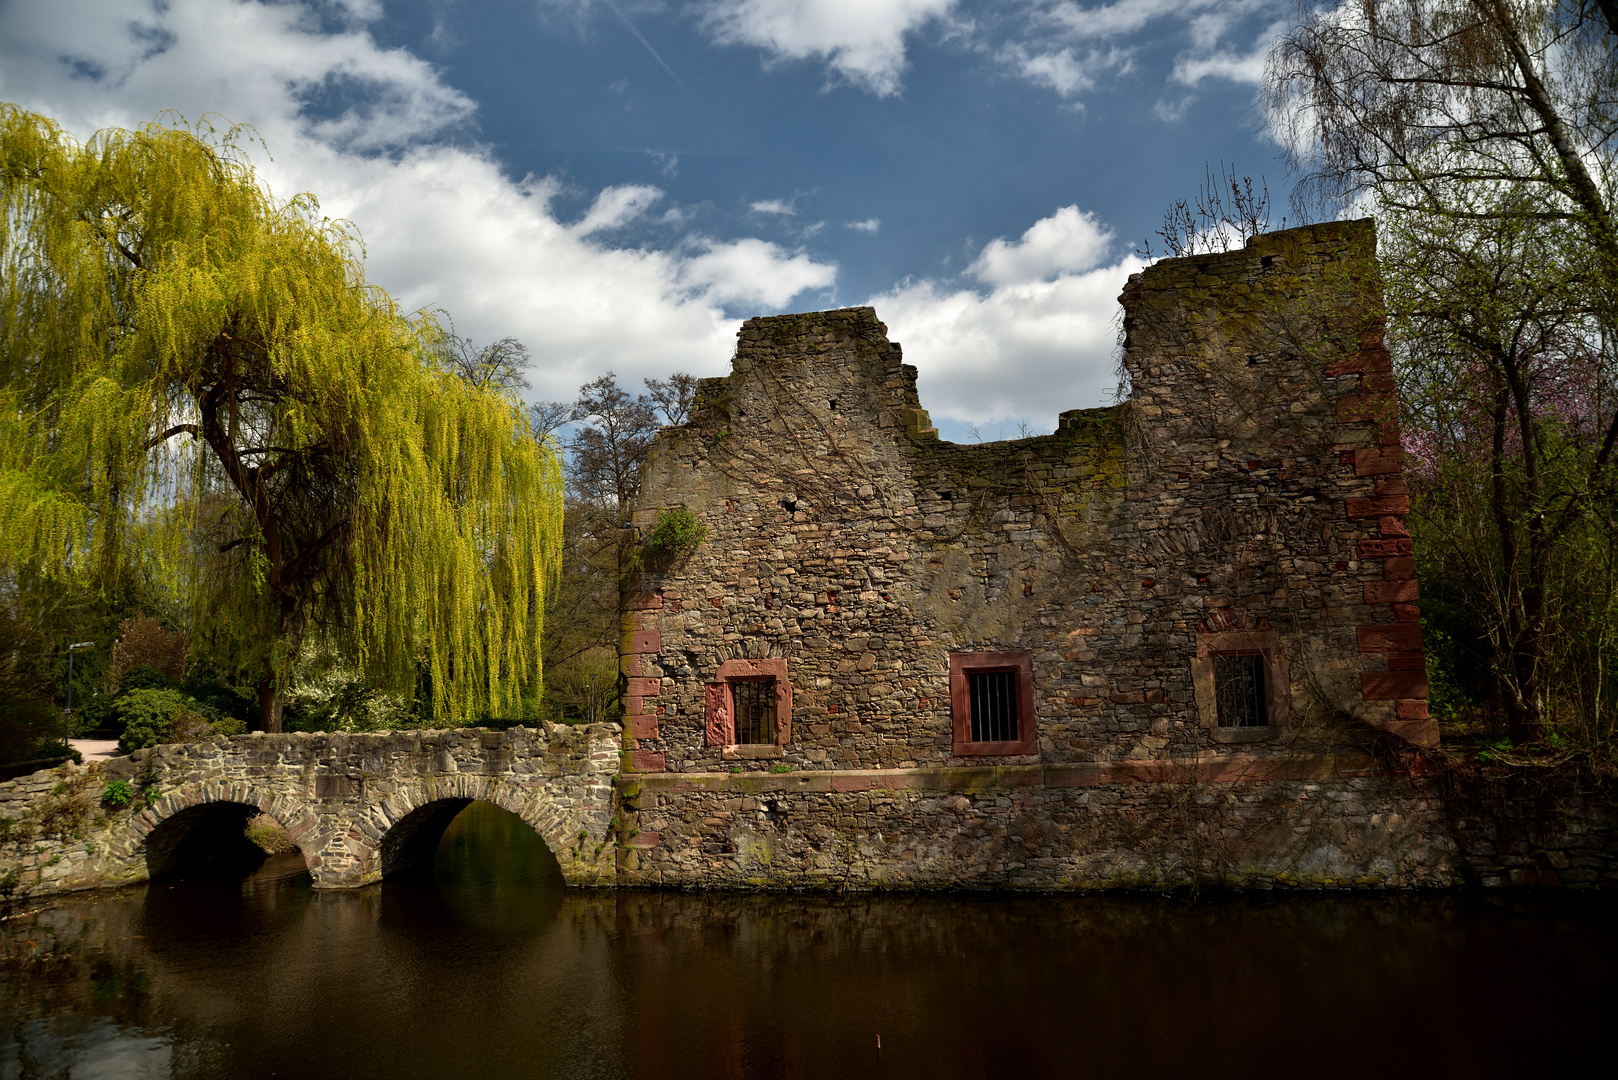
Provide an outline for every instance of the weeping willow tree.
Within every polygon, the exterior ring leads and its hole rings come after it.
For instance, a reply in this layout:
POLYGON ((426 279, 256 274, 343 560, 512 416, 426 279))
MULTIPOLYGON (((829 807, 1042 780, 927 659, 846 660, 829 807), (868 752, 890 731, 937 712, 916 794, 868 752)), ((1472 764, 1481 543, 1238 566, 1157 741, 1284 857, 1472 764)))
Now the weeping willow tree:
POLYGON ((255 177, 240 148, 239 132, 150 124, 137 131, 109 129, 80 144, 47 118, 0 105, 0 570, 105 583, 133 560, 155 563, 192 606, 194 644, 257 682, 263 728, 280 730, 283 695, 301 648, 316 644, 354 664, 380 686, 403 690, 426 684, 436 715, 457 718, 500 712, 539 684, 543 603, 557 573, 562 515, 560 461, 550 447, 532 438, 514 396, 470 386, 444 364, 441 328, 429 317, 403 315, 384 292, 364 281, 357 240, 349 226, 322 218, 312 196, 278 203, 255 177))

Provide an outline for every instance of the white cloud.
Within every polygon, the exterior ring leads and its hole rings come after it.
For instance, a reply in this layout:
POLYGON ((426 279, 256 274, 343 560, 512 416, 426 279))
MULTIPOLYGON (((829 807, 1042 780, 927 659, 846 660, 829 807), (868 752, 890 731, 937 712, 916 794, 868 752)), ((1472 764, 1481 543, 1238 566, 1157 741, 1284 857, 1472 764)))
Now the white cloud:
POLYGON ((1171 78, 1175 81, 1193 87, 1206 78, 1220 78, 1239 83, 1257 85, 1263 82, 1265 68, 1274 43, 1287 29, 1288 23, 1277 21, 1264 29, 1245 53, 1218 47, 1219 34, 1207 34, 1195 43, 1194 49, 1177 57, 1171 78))
POLYGON ((1001 59, 1015 67, 1029 81, 1048 87, 1064 97, 1069 97, 1093 87, 1095 79, 1075 56, 1071 48, 1036 53, 1019 43, 1012 43, 1002 50, 1001 59))
POLYGON ((930 280, 906 282, 869 300, 890 328, 890 336, 904 345, 905 360, 918 366, 922 403, 936 417, 976 423, 1027 417, 1052 430, 1058 411, 1106 404, 1115 388, 1116 299, 1129 275, 1141 267, 1130 255, 1109 266, 1096 266, 1107 254, 1108 234, 1087 214, 1068 206, 1030 227, 1017 242, 991 242, 969 271, 994 287, 987 294, 930 280))
POLYGON ((702 23, 718 43, 759 47, 775 60, 816 60, 828 64, 832 71, 851 84, 884 97, 898 92, 906 65, 905 37, 929 23, 946 17, 957 0, 707 0, 702 23))
POLYGON ((723 244, 704 242, 702 254, 684 261, 680 276, 682 285, 716 303, 751 304, 779 307, 803 290, 828 288, 835 280, 835 268, 815 262, 803 253, 789 256, 776 244, 753 238, 723 244))
POLYGON ((995 287, 1045 281, 1054 275, 1088 270, 1096 265, 1107 253, 1114 234, 1098 223, 1092 213, 1079 211, 1076 206, 1068 206, 1033 224, 1016 242, 998 238, 987 245, 966 272, 995 287))
POLYGON ((790 201, 778 199, 754 201, 749 208, 755 212, 767 214, 790 216, 797 213, 790 201))
MULTIPOLYGON (((581 383, 611 368, 631 386, 678 368, 701 374, 722 374, 736 327, 723 305, 785 306, 800 290, 828 288, 837 268, 762 240, 672 240, 668 250, 615 248, 595 236, 641 218, 663 195, 655 186, 629 185, 605 189, 575 226, 563 225, 553 204, 562 189, 553 178, 510 179, 487 152, 471 144, 446 145, 444 136, 468 129, 475 105, 441 80, 434 67, 403 50, 381 48, 364 28, 378 8, 367 1, 347 4, 348 21, 335 34, 322 27, 311 5, 233 0, 172 0, 132 7, 128 0, 60 0, 0 7, 0 97, 53 117, 81 138, 108 125, 135 126, 172 107, 192 119, 210 111, 254 126, 275 156, 256 155, 258 172, 280 198, 313 190, 327 215, 354 220, 366 241, 368 277, 408 308, 447 309, 461 332, 481 341, 514 334, 533 350, 535 395, 571 399, 581 383), (307 104, 326 87, 346 80, 363 105, 311 120, 307 104)), ((675 229, 684 219, 664 214, 675 229)))
POLYGON ((1183 15, 1217 4, 1221 0, 1118 0, 1114 3, 1088 8, 1070 0, 1061 0, 1047 6, 1040 14, 1040 20, 1076 38, 1104 38, 1134 33, 1150 22, 1166 16, 1183 15))
POLYGON ((623 185, 605 189, 600 193, 583 219, 572 228, 575 236, 584 237, 596 232, 620 227, 629 223, 639 217, 663 196, 663 192, 657 188, 645 185, 623 185))
POLYGON ((858 231, 868 233, 874 235, 879 231, 881 222, 879 218, 874 217, 860 221, 846 223, 846 227, 858 231))
POLYGON ((998 59, 1016 69, 1019 74, 1033 83, 1052 89, 1062 97, 1071 98, 1094 87, 1098 76, 1107 73, 1123 74, 1131 69, 1133 49, 1119 47, 1085 49, 1082 58, 1071 45, 1054 50, 1045 42, 1038 42, 1033 47, 1019 42, 1011 42, 1001 48, 998 59))
MULTIPOLYGON (((1245 51, 1226 44, 1227 37, 1251 27, 1255 18, 1291 9, 1283 0, 1122 0, 1098 6, 1084 6, 1074 0, 1033 0, 1026 20, 1027 32, 1013 35, 998 49, 998 59, 1023 77, 1069 98, 1092 89, 1102 74, 1126 74, 1149 26, 1161 23, 1178 23, 1178 32, 1168 26, 1154 26, 1149 35, 1154 41, 1178 36, 1188 45, 1177 57, 1170 81, 1192 86, 1206 78, 1222 78, 1245 83, 1260 82, 1270 45, 1287 23, 1278 21, 1265 28, 1251 47, 1245 51), (1112 42, 1105 50, 1094 46, 1075 48, 1076 43, 1112 42)), ((1159 105, 1158 113, 1168 119, 1177 118, 1176 105, 1159 105)))

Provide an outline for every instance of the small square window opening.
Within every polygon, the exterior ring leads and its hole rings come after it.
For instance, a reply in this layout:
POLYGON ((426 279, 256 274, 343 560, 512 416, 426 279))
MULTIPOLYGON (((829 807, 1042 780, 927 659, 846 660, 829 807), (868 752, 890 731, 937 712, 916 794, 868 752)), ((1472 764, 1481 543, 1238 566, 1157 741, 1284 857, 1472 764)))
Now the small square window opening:
POLYGON ((734 713, 734 740, 736 744, 772 744, 777 741, 776 718, 776 687, 774 678, 736 679, 731 684, 734 713))
POLYGON ((1015 741, 1019 738, 1018 673, 1014 670, 999 671, 968 671, 967 676, 971 715, 971 741, 975 743, 1015 741))
POLYGON ((1265 630, 1197 631, 1197 654, 1190 662, 1197 718, 1214 743, 1250 743, 1272 738, 1290 722, 1290 667, 1275 631, 1265 630))
POLYGON ((791 740, 793 692, 786 659, 736 659, 723 662, 705 688, 704 725, 707 746, 719 748, 722 759, 781 758, 791 740))
POLYGON ((1024 651, 950 653, 949 664, 953 755, 958 757, 1024 756, 1038 753, 1034 706, 1031 652, 1024 651))
POLYGON ((1215 685, 1216 689, 1218 726, 1223 728, 1238 727, 1262 727, 1268 725, 1264 664, 1262 654, 1222 655, 1215 657, 1215 685))

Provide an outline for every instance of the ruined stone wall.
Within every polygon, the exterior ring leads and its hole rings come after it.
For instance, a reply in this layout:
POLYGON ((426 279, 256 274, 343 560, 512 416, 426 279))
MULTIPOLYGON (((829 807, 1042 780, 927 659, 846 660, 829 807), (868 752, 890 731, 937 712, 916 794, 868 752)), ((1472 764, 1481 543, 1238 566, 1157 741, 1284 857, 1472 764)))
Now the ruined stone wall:
POLYGON ((940 441, 916 395, 916 374, 870 308, 755 319, 742 327, 730 377, 704 380, 691 421, 657 437, 625 547, 626 784, 639 785, 633 848, 621 870, 634 881, 809 884, 852 842, 868 882, 984 884, 1023 865, 1028 885, 1063 887, 1229 874, 1244 882, 1435 883, 1456 879, 1448 835, 1428 830, 1434 808, 1395 774, 1353 766, 1372 732, 1432 746, 1397 427, 1370 222, 1320 224, 1256 238, 1240 251, 1161 262, 1131 280, 1122 298, 1131 398, 1116 407, 1065 412, 1053 435, 965 447, 940 441), (1037 739, 999 757, 968 756, 951 732, 950 656, 970 653, 1029 654, 1037 739), (730 677, 772 674, 790 685, 790 731, 774 745, 726 745, 713 721, 730 677), (1263 654, 1270 723, 1255 728, 1220 728, 1212 704, 1215 658, 1234 651, 1263 654), (700 547, 674 557, 643 546, 662 513, 684 507, 708 530, 700 547), (1124 769, 1083 796, 1045 786, 1053 767, 1124 769), (1015 769, 1031 787, 938 810, 953 785, 991 792, 1015 769), (715 791, 785 776, 786 803, 715 791), (870 769, 890 776, 878 801, 845 797, 870 769), (1306 761, 1314 800, 1280 783, 1306 761), (1180 837, 1155 857, 1142 855, 1155 829, 1180 837), (1310 819, 1282 844, 1274 831, 1288 814, 1310 819), (1164 808, 1199 805, 1195 827, 1164 808))
MULTIPOLYGON (((1066 652, 1090 643, 1069 637, 1076 624, 1093 632, 1110 598, 1073 570, 1077 562, 1105 574, 1107 539, 1124 506, 1125 473, 1120 415, 1106 409, 1072 418, 1056 435, 973 448, 940 443, 916 403, 915 377, 869 308, 754 321, 745 326, 732 377, 704 386, 693 423, 659 437, 644 483, 653 505, 637 512, 636 523, 649 528, 662 507, 691 508, 708 529, 704 544, 673 568, 648 570, 632 595, 625 639, 629 713, 642 767, 684 770, 730 767, 720 748, 706 744, 703 689, 728 660, 785 659, 793 690, 793 735, 780 760, 804 768, 908 767, 950 759, 947 652, 971 642, 990 648, 1024 647, 1031 638, 1066 652), (1065 625, 1040 629, 1059 610, 1065 625)), ((1061 759, 1088 760, 1095 751, 1067 722, 1083 690, 1077 678, 1042 688, 1041 727, 1061 759)), ((746 768, 769 768, 773 759, 747 758, 746 768)))
POLYGON ((1421 745, 1436 745, 1436 725, 1429 720, 1412 545, 1401 521, 1408 508, 1391 360, 1383 342, 1382 303, 1370 221, 1322 225, 1259 236, 1240 252, 1163 261, 1132 280, 1123 296, 1126 337, 1124 360, 1133 384, 1132 416, 1138 428, 1131 455, 1129 552, 1143 585, 1138 597, 1146 617, 1141 644, 1167 660, 1161 677, 1173 680, 1175 661, 1192 647, 1192 631, 1270 630, 1291 667, 1294 711, 1321 705, 1421 745))
POLYGON ((1132 281, 1124 296, 1132 399, 1124 406, 1066 413, 1054 435, 968 447, 939 441, 917 399, 914 374, 870 308, 758 319, 744 325, 730 377, 706 381, 691 423, 658 436, 634 522, 644 535, 664 509, 685 506, 708 528, 705 544, 671 565, 649 565, 629 582, 623 652, 634 769, 903 768, 951 762, 948 654, 979 649, 1033 652, 1038 752, 997 763, 1120 761, 1214 753, 1233 734, 1211 729, 1197 708, 1192 666, 1202 633, 1259 633, 1288 673, 1280 723, 1245 750, 1261 754, 1318 750, 1343 741, 1330 721, 1350 716, 1430 743, 1409 542, 1398 522, 1405 507, 1368 223, 1344 223, 1274 233, 1235 253, 1161 262, 1132 281), (792 738, 777 756, 743 758, 707 741, 704 691, 727 661, 785 659, 793 692, 792 738))

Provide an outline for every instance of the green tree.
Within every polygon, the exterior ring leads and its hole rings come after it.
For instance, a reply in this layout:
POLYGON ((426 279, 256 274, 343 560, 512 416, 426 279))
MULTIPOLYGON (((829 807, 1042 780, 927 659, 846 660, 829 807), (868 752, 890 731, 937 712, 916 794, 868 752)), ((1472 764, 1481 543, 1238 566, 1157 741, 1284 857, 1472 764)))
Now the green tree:
POLYGON ((240 150, 240 131, 188 130, 152 123, 135 132, 109 128, 81 145, 47 118, 0 105, 0 562, 60 578, 105 579, 130 559, 156 563, 189 604, 191 649, 257 682, 261 726, 280 730, 283 692, 304 641, 319 639, 383 687, 430 685, 435 715, 457 717, 497 710, 542 678, 537 642, 559 557, 562 492, 560 457, 530 434, 515 395, 476 387, 455 376, 436 321, 402 315, 384 292, 365 281, 352 227, 322 217, 312 196, 277 202, 256 178, 240 150))
POLYGON ((1609 728, 1614 631, 1612 586, 1614 494, 1618 489, 1618 232, 1618 8, 1606 0, 1365 0, 1328 8, 1309 8, 1273 53, 1268 74, 1270 115, 1303 179, 1297 201, 1305 211, 1370 209, 1379 219, 1392 348, 1401 369, 1407 450, 1414 452, 1415 526, 1430 614, 1466 612, 1466 627, 1450 622, 1434 640, 1475 642, 1515 738, 1537 739, 1548 719, 1600 742, 1609 728))
POLYGON ((1266 75, 1270 118, 1302 180, 1299 207, 1334 212, 1370 191, 1392 209, 1460 217, 1478 214, 1479 191, 1502 184, 1521 189, 1521 198, 1495 200, 1485 215, 1518 214, 1568 225, 1593 252, 1611 296, 1618 277, 1618 220, 1615 210, 1614 140, 1618 130, 1618 5, 1604 0, 1362 0, 1325 9, 1305 3, 1299 23, 1277 44, 1266 75))
POLYGON ((547 670, 558 674, 547 695, 553 703, 582 715, 601 715, 617 691, 617 655, 619 587, 618 544, 626 510, 638 494, 641 468, 661 424, 682 424, 688 419, 697 384, 691 375, 676 371, 667 380, 645 379, 648 394, 634 395, 620 386, 611 372, 583 385, 575 402, 534 402, 529 407, 531 425, 539 438, 550 438, 570 424, 562 579, 553 593, 544 642, 547 670))

